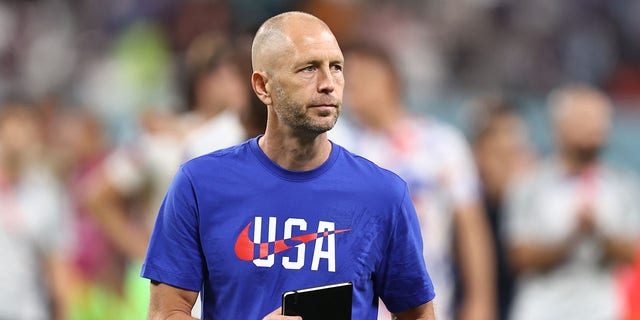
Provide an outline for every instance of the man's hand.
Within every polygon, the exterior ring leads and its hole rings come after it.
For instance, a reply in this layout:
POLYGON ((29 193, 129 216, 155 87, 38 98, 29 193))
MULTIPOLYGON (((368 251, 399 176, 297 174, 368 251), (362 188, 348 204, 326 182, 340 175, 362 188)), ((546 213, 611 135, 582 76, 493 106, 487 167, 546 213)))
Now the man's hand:
POLYGON ((595 221, 593 209, 589 206, 584 206, 586 207, 581 208, 578 212, 577 232, 584 235, 589 235, 594 234, 597 230, 596 222, 595 221))
POLYGON ((302 320, 302 317, 296 316, 286 316, 282 315, 282 308, 278 308, 269 314, 264 317, 263 320, 302 320))

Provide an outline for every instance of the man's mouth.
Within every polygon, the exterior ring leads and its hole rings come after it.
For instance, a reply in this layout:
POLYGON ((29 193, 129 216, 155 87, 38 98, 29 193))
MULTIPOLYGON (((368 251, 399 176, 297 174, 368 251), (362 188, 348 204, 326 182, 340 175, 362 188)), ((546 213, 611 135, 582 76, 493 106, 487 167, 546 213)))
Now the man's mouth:
POLYGON ((329 103, 327 104, 316 104, 309 106, 312 108, 337 108, 337 106, 338 105, 329 103))

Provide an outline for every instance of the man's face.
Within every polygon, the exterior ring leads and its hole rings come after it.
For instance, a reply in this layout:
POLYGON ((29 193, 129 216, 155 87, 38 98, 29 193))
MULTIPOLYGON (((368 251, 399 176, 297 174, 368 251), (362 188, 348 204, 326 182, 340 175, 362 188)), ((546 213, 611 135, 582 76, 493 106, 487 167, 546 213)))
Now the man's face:
POLYGON ((346 93, 346 97, 349 110, 360 120, 366 123, 377 122, 376 119, 386 116, 384 108, 393 107, 388 103, 395 100, 395 92, 393 80, 389 69, 381 62, 370 56, 364 55, 356 52, 347 55, 347 59, 349 66, 346 76, 349 81, 346 93))
POLYGON ((290 55, 280 57, 273 70, 270 90, 273 101, 273 108, 280 122, 295 130, 302 130, 315 133, 322 133, 329 130, 335 125, 341 109, 344 82, 343 71, 343 55, 333 35, 328 30, 317 28, 311 28, 306 30, 294 30, 290 35, 290 55))
MULTIPOLYGON (((37 123, 32 114, 16 109, 10 114, 0 123, 0 148, 6 156, 13 157, 20 157, 27 154, 35 149, 39 146, 40 138, 40 128, 37 123)), ((0 105, 0 108, 5 107, 0 105)))
POLYGON ((560 145, 565 152, 569 152, 571 156, 580 161, 587 162, 595 160, 599 155, 607 140, 610 127, 610 117, 608 109, 598 101, 584 99, 580 99, 574 103, 576 104, 569 107, 569 114, 560 121, 558 131, 560 145))

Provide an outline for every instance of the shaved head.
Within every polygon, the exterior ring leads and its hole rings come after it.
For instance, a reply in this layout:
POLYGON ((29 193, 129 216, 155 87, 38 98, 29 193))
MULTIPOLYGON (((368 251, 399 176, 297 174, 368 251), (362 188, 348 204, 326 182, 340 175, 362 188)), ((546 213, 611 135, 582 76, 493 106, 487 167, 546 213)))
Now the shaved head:
POLYGON ((263 71, 270 73, 275 63, 278 63, 283 57, 287 57, 294 49, 293 44, 294 38, 304 36, 303 32, 323 31, 327 32, 334 37, 326 23, 314 16, 306 13, 294 11, 280 14, 273 17, 264 22, 255 35, 252 46, 252 63, 253 71, 263 71))
POLYGON ((549 104, 552 118, 557 125, 561 125, 566 121, 573 119, 580 119, 587 113, 600 118, 604 121, 608 121, 611 113, 611 103, 608 97, 603 93, 595 88, 582 84, 571 84, 553 91, 549 98, 549 104))
POLYGON ((583 84, 571 84, 556 90, 550 95, 549 104, 551 116, 555 126, 557 143, 559 148, 567 157, 583 163, 595 160, 606 143, 611 124, 612 110, 611 102, 605 94, 597 89, 583 84))
POLYGON ((319 19, 309 14, 298 12, 287 12, 273 17, 264 22, 255 35, 252 47, 252 60, 253 72, 251 80, 254 91, 258 97, 268 108, 266 134, 273 132, 286 135, 293 134, 309 137, 317 137, 333 127, 340 113, 344 84, 343 69, 344 57, 335 37, 327 25, 319 19))

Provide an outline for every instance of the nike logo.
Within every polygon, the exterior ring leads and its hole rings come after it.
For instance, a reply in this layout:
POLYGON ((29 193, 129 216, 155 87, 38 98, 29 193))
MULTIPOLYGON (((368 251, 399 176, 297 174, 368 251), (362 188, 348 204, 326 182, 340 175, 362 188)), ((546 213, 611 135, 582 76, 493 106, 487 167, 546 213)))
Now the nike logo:
POLYGON ((351 229, 346 229, 331 231, 326 231, 317 233, 313 233, 292 237, 288 239, 283 239, 272 242, 254 243, 249 236, 249 229, 253 222, 250 222, 242 231, 236 241, 235 246, 235 253, 238 258, 244 261, 251 261, 257 259, 262 259, 272 254, 277 254, 293 248, 298 245, 312 241, 322 237, 326 237, 333 234, 337 234, 349 231, 351 229), (259 253, 256 257, 255 250, 256 245, 259 247, 259 253))

